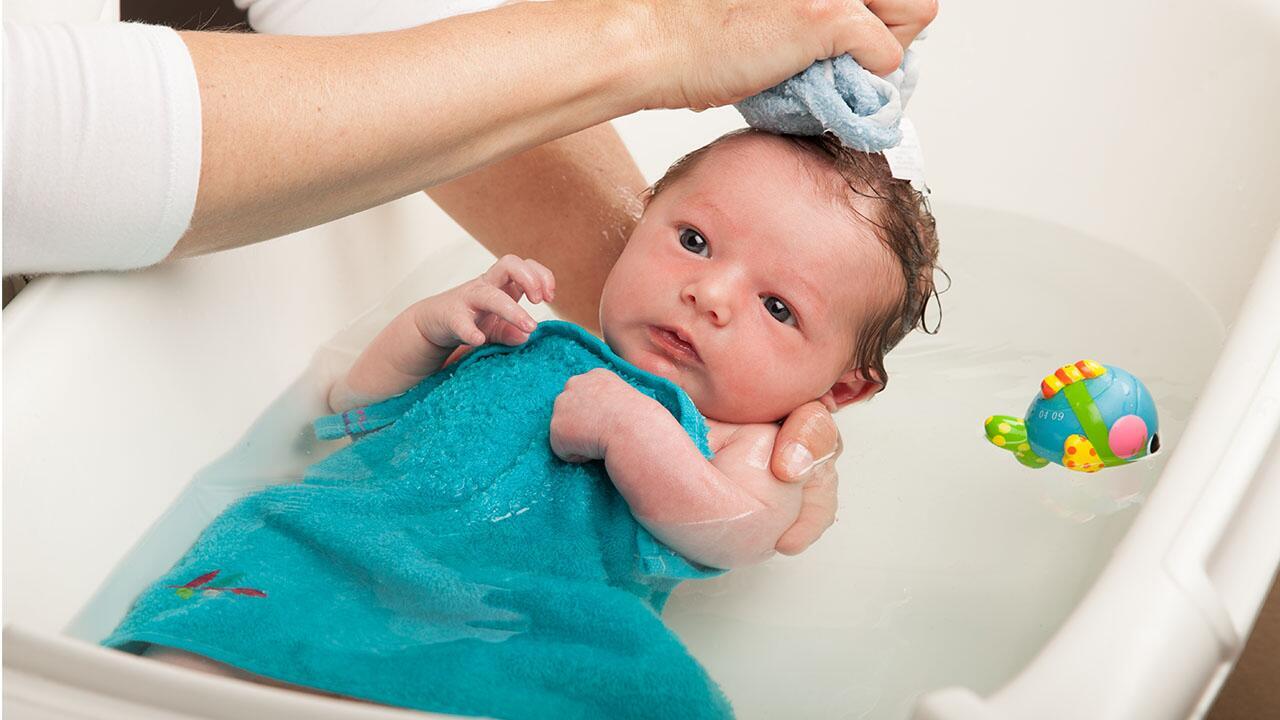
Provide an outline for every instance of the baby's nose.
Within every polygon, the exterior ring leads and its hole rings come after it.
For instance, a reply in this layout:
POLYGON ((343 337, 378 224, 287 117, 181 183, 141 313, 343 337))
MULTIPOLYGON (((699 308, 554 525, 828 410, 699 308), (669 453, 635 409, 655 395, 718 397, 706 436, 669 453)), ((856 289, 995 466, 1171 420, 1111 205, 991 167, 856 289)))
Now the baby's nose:
POLYGON ((693 306, 697 312, 706 314, 713 324, 723 326, 729 322, 731 315, 730 304, 727 300, 727 294, 710 284, 689 284, 682 293, 682 298, 684 302, 693 306))

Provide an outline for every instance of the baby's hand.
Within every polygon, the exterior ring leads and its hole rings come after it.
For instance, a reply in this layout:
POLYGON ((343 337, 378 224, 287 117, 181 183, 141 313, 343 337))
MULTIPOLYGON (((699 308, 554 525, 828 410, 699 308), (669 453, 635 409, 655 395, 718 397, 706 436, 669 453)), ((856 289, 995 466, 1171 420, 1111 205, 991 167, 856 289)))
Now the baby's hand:
POLYGON ((534 304, 554 299, 555 281, 551 271, 536 261, 506 254, 481 276, 450 290, 422 301, 414 306, 415 323, 427 341, 442 348, 451 348, 463 344, 480 345, 490 342, 515 345, 522 344, 536 327, 536 322, 517 302, 526 295, 534 304))
POLYGON ((603 369, 596 369, 570 378, 555 403, 551 422, 550 439, 553 452, 562 460, 575 463, 604 458, 609 439, 618 428, 621 417, 634 417, 635 403, 645 404, 653 402, 614 373, 603 369))
POLYGON ((534 261, 507 254, 480 277, 440 294, 419 301, 395 317, 363 351, 345 377, 334 383, 329 392, 329 407, 337 413, 396 395, 412 387, 424 377, 442 368, 450 355, 462 344, 480 345, 490 341, 514 346, 523 343, 536 328, 536 322, 517 302, 524 295, 536 303, 554 298, 555 282, 551 271, 534 261))

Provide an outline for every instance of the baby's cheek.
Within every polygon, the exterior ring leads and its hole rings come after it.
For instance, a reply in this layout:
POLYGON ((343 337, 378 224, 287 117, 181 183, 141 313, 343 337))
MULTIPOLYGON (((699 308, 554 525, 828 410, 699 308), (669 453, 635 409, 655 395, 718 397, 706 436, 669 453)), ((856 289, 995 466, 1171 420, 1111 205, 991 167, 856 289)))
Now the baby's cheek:
POLYGON ((762 368, 757 368, 752 371, 718 375, 707 389, 705 402, 698 405, 708 417, 729 422, 769 422, 783 418, 806 400, 796 400, 797 395, 790 382, 762 368))

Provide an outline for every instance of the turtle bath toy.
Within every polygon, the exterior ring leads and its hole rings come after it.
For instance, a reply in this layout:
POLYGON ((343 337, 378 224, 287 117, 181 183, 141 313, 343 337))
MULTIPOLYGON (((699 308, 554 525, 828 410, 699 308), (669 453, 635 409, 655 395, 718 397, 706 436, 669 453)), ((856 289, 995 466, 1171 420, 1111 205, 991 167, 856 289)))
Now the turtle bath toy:
POLYGON ((1043 379, 1040 392, 1028 408, 1025 420, 1005 415, 990 416, 984 423, 986 437, 990 442, 1011 452, 1021 464, 1039 469, 1052 461, 1072 470, 1090 472, 1129 463, 1157 452, 1160 447, 1157 411, 1150 392, 1138 378, 1121 368, 1099 364, 1091 360, 1083 360, 1071 365, 1065 365, 1043 379))

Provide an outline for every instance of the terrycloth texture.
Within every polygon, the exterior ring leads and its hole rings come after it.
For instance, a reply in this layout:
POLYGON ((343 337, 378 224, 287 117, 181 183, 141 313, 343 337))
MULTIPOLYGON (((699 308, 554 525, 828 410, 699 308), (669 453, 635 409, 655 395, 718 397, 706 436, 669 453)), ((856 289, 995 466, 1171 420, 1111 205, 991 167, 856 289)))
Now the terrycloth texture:
POLYGON ((302 483, 273 487, 238 501, 218 517, 174 569, 145 592, 105 645, 135 650, 147 642, 189 650, 272 678, 378 702, 432 711, 510 718, 719 718, 732 716, 725 697, 657 616, 671 590, 682 579, 720 573, 696 567, 659 542, 637 523, 598 461, 578 466, 555 459, 548 442, 553 404, 568 378, 598 367, 609 368, 670 409, 708 457, 705 421, 677 386, 631 366, 580 327, 547 321, 520 347, 485 346, 394 399, 316 422, 321 438, 374 431, 311 467, 302 483))
POLYGON ((899 125, 906 104, 916 84, 918 70, 915 52, 908 50, 899 69, 886 78, 881 78, 864 69, 848 54, 817 62, 804 71, 778 85, 734 105, 751 126, 780 134, 821 135, 825 131, 831 131, 848 147, 868 152, 880 152, 897 145, 902 137, 899 125))

